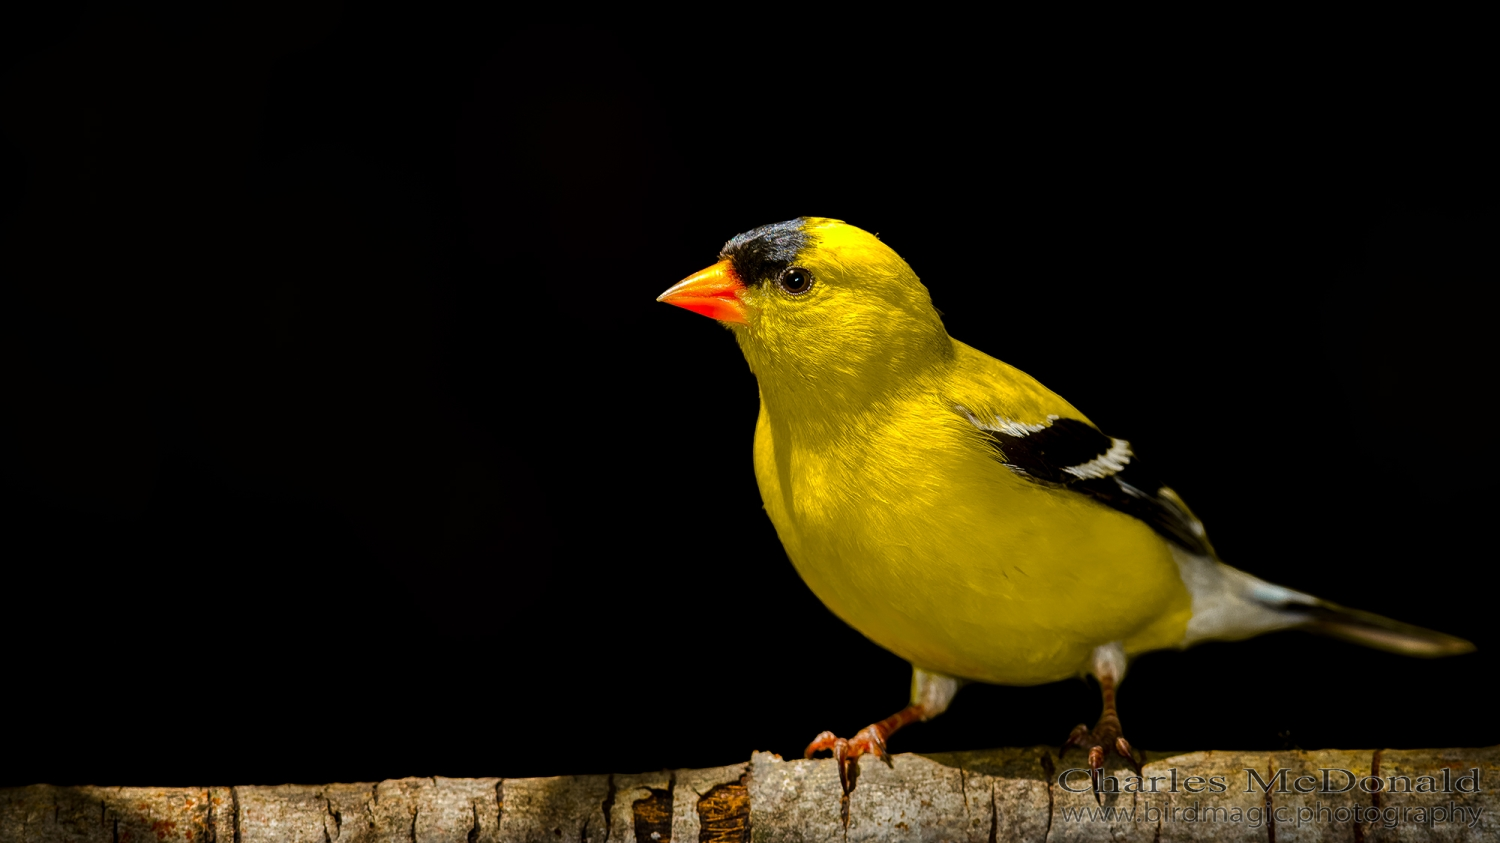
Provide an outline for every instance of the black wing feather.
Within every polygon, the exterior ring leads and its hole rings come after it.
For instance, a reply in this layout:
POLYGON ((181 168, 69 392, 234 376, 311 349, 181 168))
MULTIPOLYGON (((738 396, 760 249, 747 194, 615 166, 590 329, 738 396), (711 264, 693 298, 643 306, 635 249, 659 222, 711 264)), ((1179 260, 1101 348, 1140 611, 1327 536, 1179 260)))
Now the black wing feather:
POLYGON ((1196 554, 1214 555, 1201 522, 1187 510, 1177 495, 1120 440, 1112 439, 1083 421, 1064 418, 1051 419, 1045 427, 1001 423, 990 425, 964 411, 971 421, 986 434, 998 450, 999 460, 1018 474, 1038 483, 1061 487, 1081 493, 1144 522, 1163 537, 1196 554), (1103 463, 1094 463, 1112 452, 1118 453, 1122 445, 1128 457, 1103 463), (1081 474, 1102 476, 1079 476, 1078 470, 1093 463, 1095 469, 1081 474))

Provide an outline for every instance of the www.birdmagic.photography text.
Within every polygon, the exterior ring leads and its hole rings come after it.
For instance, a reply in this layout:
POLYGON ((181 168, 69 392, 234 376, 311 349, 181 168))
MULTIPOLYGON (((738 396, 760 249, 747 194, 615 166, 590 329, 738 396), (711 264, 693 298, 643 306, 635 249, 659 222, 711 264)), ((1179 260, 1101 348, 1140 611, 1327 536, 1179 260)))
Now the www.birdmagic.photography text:
POLYGON ((1216 823, 1243 824, 1251 828, 1260 828, 1266 825, 1287 825, 1298 827, 1317 824, 1356 823, 1367 826, 1378 824, 1389 830, 1403 824, 1428 826, 1456 824, 1477 828, 1484 808, 1460 805, 1454 802, 1432 807, 1355 805, 1329 806, 1319 801, 1309 806, 1205 806, 1196 801, 1189 805, 1177 806, 1063 806, 1060 811, 1063 822, 1146 823, 1160 825, 1166 823, 1216 823))

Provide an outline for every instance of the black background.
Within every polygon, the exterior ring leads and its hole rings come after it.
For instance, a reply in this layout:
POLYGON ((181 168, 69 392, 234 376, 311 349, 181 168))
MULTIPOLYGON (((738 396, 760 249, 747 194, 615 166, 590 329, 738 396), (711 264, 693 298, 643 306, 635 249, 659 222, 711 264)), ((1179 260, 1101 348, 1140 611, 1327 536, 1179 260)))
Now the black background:
MULTIPOLYGON (((830 615, 797 579, 761 509, 750 462, 756 386, 726 330, 653 299, 742 230, 803 214, 834 216, 879 233, 923 276, 954 335, 1033 374, 1153 462, 1204 518, 1224 559, 1269 579, 1476 641, 1476 655, 1417 661, 1294 633, 1141 658, 1120 697, 1128 736, 1148 750, 1451 746, 1500 743, 1477 689, 1497 668, 1493 616, 1491 344, 1496 212, 1493 124, 1461 86, 1485 68, 1333 60, 1279 39, 1240 49, 1219 40, 1098 50, 1078 31, 965 23, 798 35, 772 6, 721 21, 537 22, 457 10, 257 4, 252 12, 66 9, 3 26, 6 545, 0 626, 6 645, 0 783, 200 784, 614 772, 735 763, 757 748, 793 755, 820 729, 849 733, 904 704, 909 669, 830 615)), ((944 717, 894 738, 897 752, 1056 743, 1099 710, 1092 686, 1069 681, 1036 688, 969 687, 944 717)))

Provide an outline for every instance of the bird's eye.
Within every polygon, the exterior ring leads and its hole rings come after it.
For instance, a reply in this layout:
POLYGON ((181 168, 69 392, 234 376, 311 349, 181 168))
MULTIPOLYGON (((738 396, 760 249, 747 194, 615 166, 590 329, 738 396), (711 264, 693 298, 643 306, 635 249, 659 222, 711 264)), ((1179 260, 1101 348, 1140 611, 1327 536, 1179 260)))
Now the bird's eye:
POLYGON ((792 266, 782 271, 778 277, 777 284, 784 290, 793 295, 800 295, 805 293, 810 289, 812 282, 812 274, 805 268, 792 266))

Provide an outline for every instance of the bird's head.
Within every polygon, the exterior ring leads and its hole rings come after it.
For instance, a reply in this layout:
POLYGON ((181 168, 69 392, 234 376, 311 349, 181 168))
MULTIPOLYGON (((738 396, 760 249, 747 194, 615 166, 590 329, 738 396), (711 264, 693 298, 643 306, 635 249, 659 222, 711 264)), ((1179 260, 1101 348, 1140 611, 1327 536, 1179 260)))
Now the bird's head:
POLYGON ((716 319, 732 329, 763 389, 817 390, 830 399, 866 401, 879 398, 878 392, 909 382, 921 369, 952 359, 953 347, 926 289, 905 261, 874 235, 835 219, 804 217, 755 229, 728 240, 714 265, 677 283, 657 299, 716 319))

